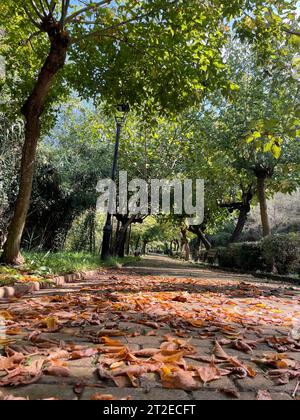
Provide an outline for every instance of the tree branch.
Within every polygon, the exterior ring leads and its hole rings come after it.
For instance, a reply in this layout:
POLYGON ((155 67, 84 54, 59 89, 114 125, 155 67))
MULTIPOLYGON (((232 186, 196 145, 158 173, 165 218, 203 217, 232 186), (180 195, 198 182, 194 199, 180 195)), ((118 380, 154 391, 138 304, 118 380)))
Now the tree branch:
POLYGON ((154 60, 154 64, 156 61, 156 57, 144 49, 144 50, 139 49, 137 46, 129 42, 128 41, 113 35, 104 34, 102 35, 106 38, 110 38, 127 45, 131 48, 135 50, 141 54, 145 54, 152 58, 154 60))
POLYGON ((289 33, 287 34, 294 35, 300 37, 300 32, 298 31, 292 30, 287 28, 283 28, 284 32, 289 33))
POLYGON ((75 43, 87 38, 96 36, 103 35, 106 31, 110 31, 112 29, 116 29, 126 25, 126 24, 137 21, 152 14, 152 12, 137 16, 129 19, 115 24, 108 27, 104 28, 103 29, 88 33, 77 39, 75 39, 71 42, 74 43, 75 43))
POLYGON ((30 2, 37 16, 42 20, 44 17, 42 13, 41 14, 38 8, 33 0, 30 0, 30 2))
POLYGON ((93 9, 95 10, 99 8, 104 5, 108 5, 114 0, 104 0, 97 4, 92 4, 83 8, 72 14, 65 19, 65 23, 67 24, 71 22, 79 16, 93 9))
POLYGON ((70 0, 62 0, 62 7, 61 18, 60 23, 63 28, 65 24, 65 20, 67 16, 70 3, 70 0))
POLYGON ((39 2, 41 6, 41 8, 43 12, 44 16, 47 16, 48 14, 45 8, 45 4, 44 4, 43 0, 39 0, 39 2))
POLYGON ((25 11, 26 14, 33 25, 40 29, 41 27, 41 26, 33 17, 30 11, 25 4, 25 2, 23 2, 23 7, 25 11))
MULTIPOLYGON (((161 10, 162 9, 157 7, 144 14, 133 17, 124 21, 119 22, 114 24, 110 26, 97 31, 88 33, 77 39, 72 40, 72 43, 80 42, 82 40, 91 37, 100 35, 104 32, 108 31, 112 29, 116 29, 127 24, 132 22, 139 21, 144 18, 147 17, 151 16, 154 12, 161 10)), ((175 0, 166 6, 172 6, 177 4, 177 0, 175 0)))
POLYGON ((53 15, 55 9, 57 4, 57 1, 55 0, 51 0, 50 4, 48 1, 49 0, 45 0, 47 4, 50 14, 53 15))

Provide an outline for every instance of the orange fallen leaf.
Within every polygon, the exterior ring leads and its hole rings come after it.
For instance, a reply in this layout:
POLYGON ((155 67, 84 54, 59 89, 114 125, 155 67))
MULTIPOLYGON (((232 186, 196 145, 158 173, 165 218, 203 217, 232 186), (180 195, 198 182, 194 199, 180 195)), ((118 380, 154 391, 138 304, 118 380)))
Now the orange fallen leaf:
POLYGON ((162 379, 162 384, 164 388, 171 389, 178 389, 187 391, 191 391, 199 389, 202 385, 196 381, 193 376, 191 372, 182 370, 178 370, 170 375, 167 375, 163 374, 162 379))
POLYGON ((57 328, 57 319, 53 317, 50 317, 46 319, 45 322, 46 325, 49 330, 53 330, 57 328))
POLYGON ((101 338, 101 342, 105 344, 105 346, 117 347, 121 347, 125 345, 120 341, 118 340, 113 340, 108 337, 105 337, 105 336, 101 338))
POLYGON ((79 359, 91 357, 98 353, 98 350, 94 348, 89 348, 83 350, 73 351, 71 354, 71 359, 74 360, 79 360, 79 359))
POLYGON ((20 334, 21 330, 21 328, 20 327, 16 327, 16 328, 9 329, 5 331, 5 334, 9 336, 12 336, 20 334))

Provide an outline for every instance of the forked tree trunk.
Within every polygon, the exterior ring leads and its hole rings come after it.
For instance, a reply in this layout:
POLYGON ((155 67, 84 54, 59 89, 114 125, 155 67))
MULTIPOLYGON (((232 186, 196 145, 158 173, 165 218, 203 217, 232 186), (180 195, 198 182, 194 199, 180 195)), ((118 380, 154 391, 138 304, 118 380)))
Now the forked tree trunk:
POLYGON ((264 237, 268 236, 271 234, 270 221, 269 223, 268 210, 266 192, 266 188, 265 184, 266 178, 264 177, 258 177, 257 179, 258 191, 258 195, 260 206, 261 218, 263 234, 264 237))
POLYGON ((41 117, 43 113, 46 101, 54 79, 59 70, 65 65, 67 51, 69 44, 69 38, 65 33, 61 33, 57 27, 46 28, 51 44, 50 52, 42 68, 36 83, 32 92, 28 99, 22 108, 22 112, 25 118, 25 139, 22 152, 20 179, 19 191, 14 214, 8 230, 8 236, 5 245, 1 261, 8 264, 22 264, 24 260, 20 252, 20 246, 31 198, 34 171, 38 141, 40 134, 41 117))

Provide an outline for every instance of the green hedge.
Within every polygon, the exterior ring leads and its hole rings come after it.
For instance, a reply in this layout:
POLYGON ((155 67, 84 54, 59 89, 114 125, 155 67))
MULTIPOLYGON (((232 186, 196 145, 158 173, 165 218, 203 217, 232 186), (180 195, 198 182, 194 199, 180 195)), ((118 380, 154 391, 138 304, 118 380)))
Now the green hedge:
POLYGON ((226 248, 218 248, 218 254, 219 264, 221 267, 238 269, 248 271, 267 271, 271 272, 275 266, 279 274, 283 275, 290 274, 298 274, 300 277, 300 234, 296 233, 289 233, 291 234, 277 235, 268 237, 259 242, 240 243, 230 245, 226 248))
POLYGON ((226 248, 219 248, 218 254, 219 264, 221 267, 228 268, 233 268, 240 269, 248 271, 262 271, 265 267, 265 263, 262 256, 262 247, 261 243, 254 242, 252 243, 243 243, 233 244, 226 248))
POLYGON ((270 269, 271 271, 273 262, 279 274, 300 273, 300 234, 294 233, 290 233, 288 234, 276 235, 265 238, 262 242, 263 257, 267 263, 269 271, 270 269))

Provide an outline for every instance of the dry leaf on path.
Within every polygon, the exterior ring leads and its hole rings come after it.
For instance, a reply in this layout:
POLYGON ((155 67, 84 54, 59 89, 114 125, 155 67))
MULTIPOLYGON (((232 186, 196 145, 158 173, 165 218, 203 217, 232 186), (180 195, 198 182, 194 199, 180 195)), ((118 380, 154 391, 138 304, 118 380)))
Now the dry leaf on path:
POLYGON ((163 375, 162 378, 162 384, 164 388, 171 389, 177 389, 187 391, 192 391, 201 388, 201 383, 197 382, 196 381, 193 376, 191 372, 182 370, 178 370, 170 375, 163 375))
POLYGON ((273 399, 269 391, 265 390, 259 390, 257 394, 256 400, 273 400, 273 399))
POLYGON ((70 377, 71 375, 71 373, 69 369, 65 367, 61 366, 57 366, 53 365, 55 366, 51 366, 44 370, 44 374, 45 372, 47 375, 59 377, 70 377))

